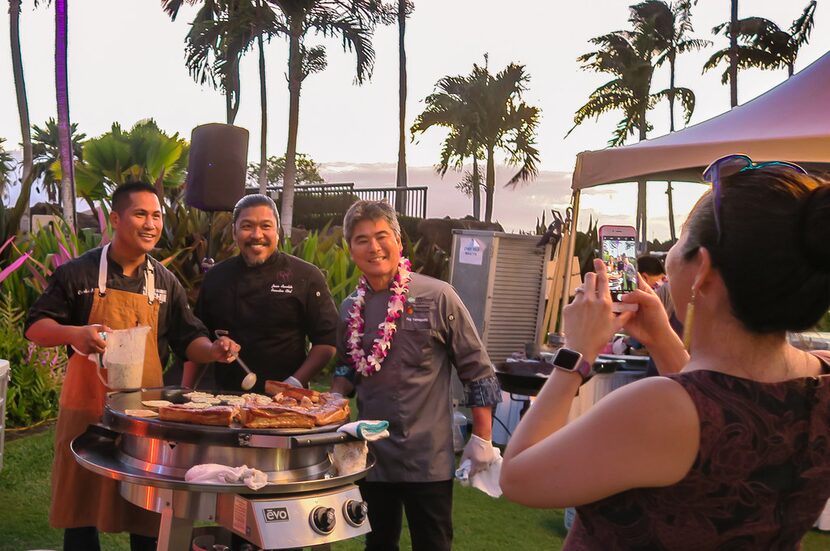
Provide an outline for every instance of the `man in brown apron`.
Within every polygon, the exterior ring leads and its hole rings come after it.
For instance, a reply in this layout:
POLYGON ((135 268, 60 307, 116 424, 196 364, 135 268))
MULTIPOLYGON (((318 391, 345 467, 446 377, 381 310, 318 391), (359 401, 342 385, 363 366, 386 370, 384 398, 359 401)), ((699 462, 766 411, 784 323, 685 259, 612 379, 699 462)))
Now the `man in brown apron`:
POLYGON ((162 386, 162 369, 170 346, 178 356, 199 362, 230 362, 238 355, 239 346, 227 337, 210 342, 204 325, 190 311, 184 290, 173 274, 148 255, 161 237, 162 219, 160 204, 154 187, 145 183, 130 183, 119 187, 114 193, 110 220, 115 233, 111 244, 90 251, 57 269, 44 293, 32 307, 26 321, 25 336, 40 346, 70 346, 78 352, 71 356, 61 394, 52 475, 52 500, 49 520, 53 527, 64 529, 64 551, 94 551, 100 549, 97 532, 131 532, 131 550, 154 549, 161 516, 130 504, 120 496, 116 482, 93 473, 76 463, 69 447, 71 441, 85 431, 88 425, 100 421, 107 390, 96 375, 96 365, 85 356, 91 353, 102 353, 107 345, 100 333, 144 325, 151 328, 146 343, 142 387, 162 386))

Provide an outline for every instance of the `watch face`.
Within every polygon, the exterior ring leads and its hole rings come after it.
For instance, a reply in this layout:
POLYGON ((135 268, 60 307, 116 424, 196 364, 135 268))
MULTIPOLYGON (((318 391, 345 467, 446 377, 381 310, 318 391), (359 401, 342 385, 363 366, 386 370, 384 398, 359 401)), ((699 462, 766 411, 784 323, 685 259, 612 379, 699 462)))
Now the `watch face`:
POLYGON ((562 369, 572 371, 576 369, 582 357, 580 353, 563 348, 558 350, 554 360, 554 365, 562 369))

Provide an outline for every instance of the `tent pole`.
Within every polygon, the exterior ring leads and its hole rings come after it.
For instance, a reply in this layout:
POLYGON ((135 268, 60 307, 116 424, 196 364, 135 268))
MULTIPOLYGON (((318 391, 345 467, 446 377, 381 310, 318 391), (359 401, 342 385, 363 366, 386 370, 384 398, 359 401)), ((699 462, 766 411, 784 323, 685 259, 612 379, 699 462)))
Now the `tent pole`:
POLYGON ((565 258, 565 270, 561 309, 559 319, 563 321, 564 308, 567 306, 570 295, 570 287, 572 268, 572 264, 575 247, 579 211, 581 190, 576 189, 572 195, 572 206, 571 239, 569 240, 568 247, 565 258))

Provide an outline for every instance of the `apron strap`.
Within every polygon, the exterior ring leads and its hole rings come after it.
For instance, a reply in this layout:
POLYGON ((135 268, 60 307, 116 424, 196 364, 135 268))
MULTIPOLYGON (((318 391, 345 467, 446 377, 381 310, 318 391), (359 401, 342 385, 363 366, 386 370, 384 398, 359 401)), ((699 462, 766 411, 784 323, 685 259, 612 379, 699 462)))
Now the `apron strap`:
MULTIPOLYGON (((102 249, 101 259, 99 263, 98 280, 98 288, 99 296, 104 297, 106 293, 107 267, 108 268, 107 256, 110 245, 108 242, 102 249)), ((148 303, 152 305, 155 299, 155 279, 154 268, 147 254, 145 272, 145 283, 144 292, 148 298, 148 303)))
POLYGON ((155 292, 155 280, 154 267, 150 260, 149 256, 147 254, 145 272, 145 293, 148 298, 148 302, 151 306, 154 302, 156 293, 155 292))
POLYGON ((100 257, 98 276, 98 288, 99 296, 104 297, 106 294, 107 266, 107 256, 110 245, 108 242, 102 249, 101 258, 100 257))

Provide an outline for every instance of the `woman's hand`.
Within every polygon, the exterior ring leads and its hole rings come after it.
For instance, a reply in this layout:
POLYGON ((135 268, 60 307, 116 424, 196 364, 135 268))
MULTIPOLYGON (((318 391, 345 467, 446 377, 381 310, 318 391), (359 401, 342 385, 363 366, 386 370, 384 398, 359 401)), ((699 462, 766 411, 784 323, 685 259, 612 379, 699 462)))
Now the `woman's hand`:
POLYGON ((622 302, 629 304, 638 304, 638 310, 632 314, 624 325, 626 331, 645 346, 650 349, 673 334, 665 309, 661 301, 642 276, 638 274, 638 289, 622 296, 622 302))
POLYGON ((565 346, 581 353, 586 361, 593 362, 599 352, 616 332, 630 319, 633 312, 625 312, 618 316, 611 311, 612 302, 608 282, 606 266, 602 260, 594 259, 595 272, 587 273, 583 285, 575 290, 576 296, 572 303, 565 307, 563 315, 565 339, 565 346))

